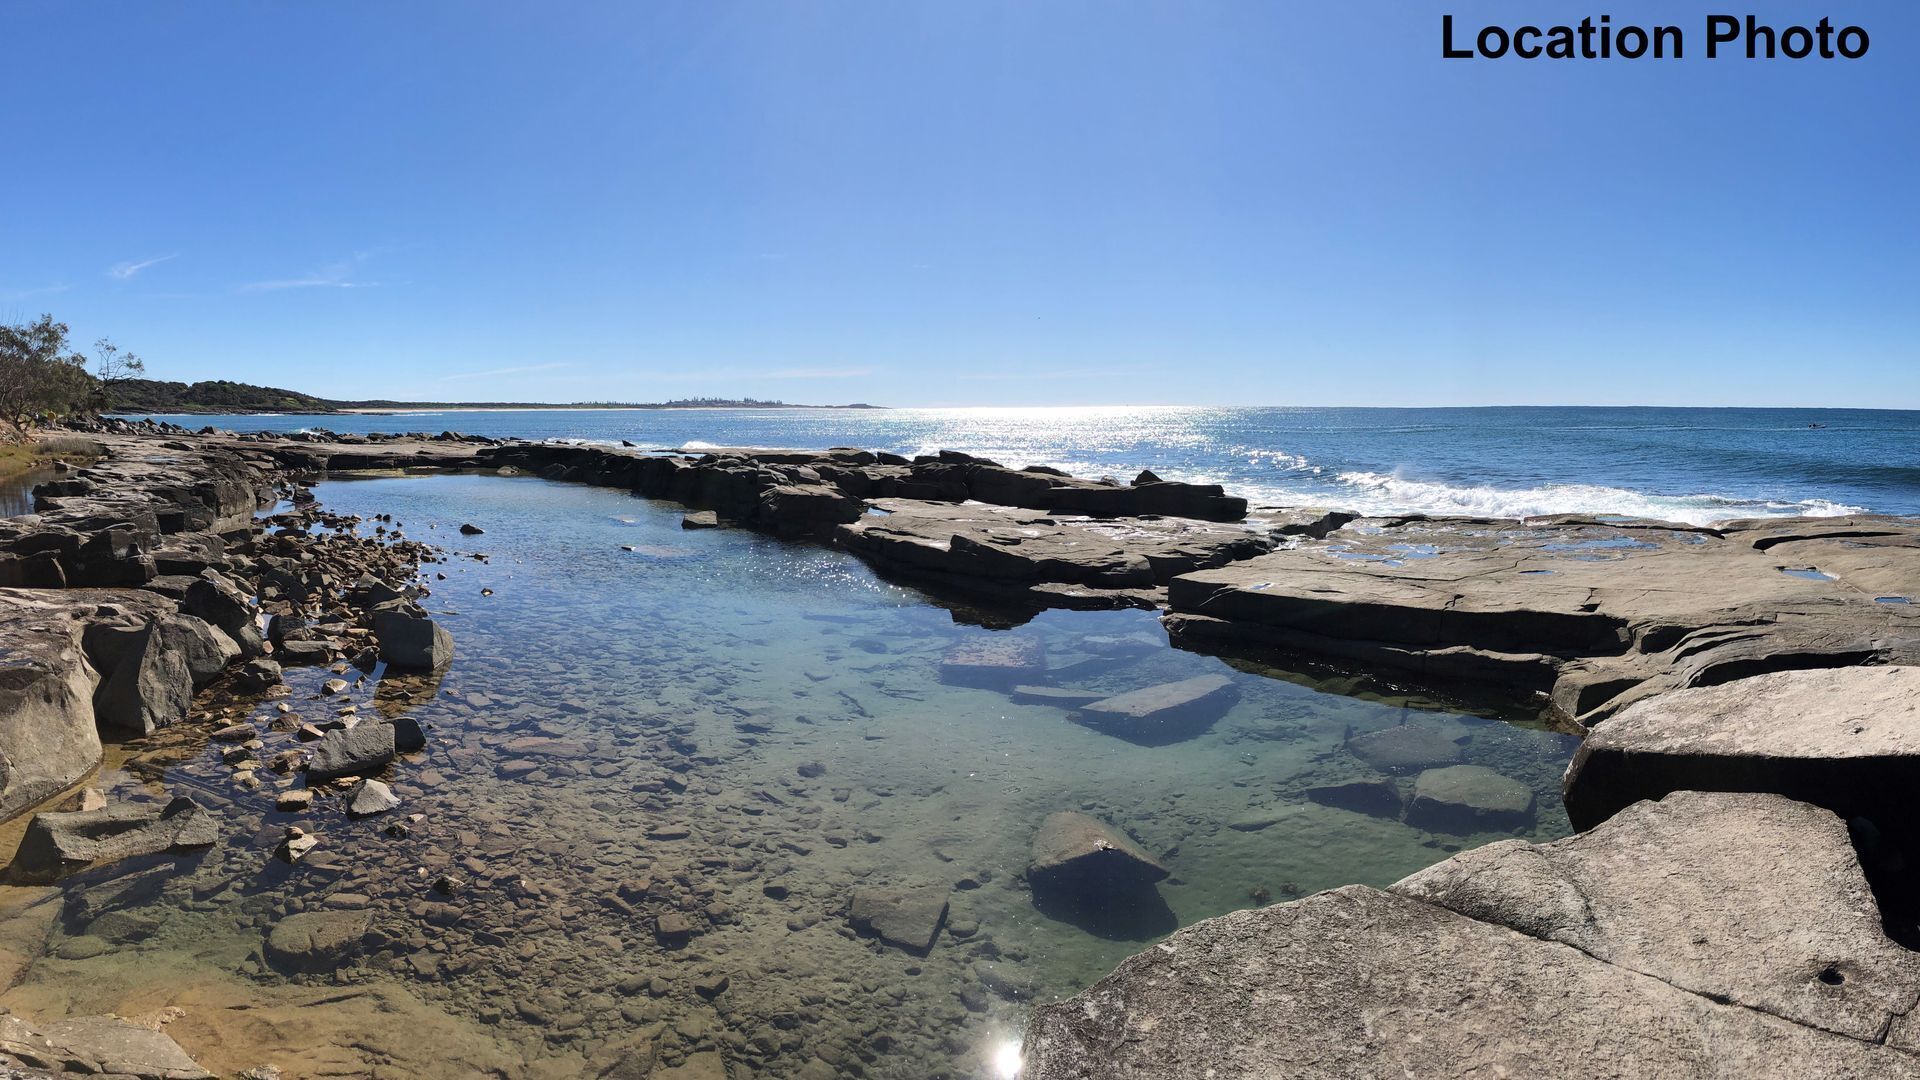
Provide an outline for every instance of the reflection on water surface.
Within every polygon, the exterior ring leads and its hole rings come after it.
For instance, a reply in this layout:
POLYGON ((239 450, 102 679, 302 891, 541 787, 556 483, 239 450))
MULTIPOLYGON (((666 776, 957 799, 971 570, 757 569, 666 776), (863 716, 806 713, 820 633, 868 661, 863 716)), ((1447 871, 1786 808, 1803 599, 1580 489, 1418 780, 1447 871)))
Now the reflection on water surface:
POLYGON ((316 695, 326 670, 289 672, 294 714, 324 720, 341 707, 411 713, 429 727, 429 747, 389 770, 400 810, 355 822, 330 794, 299 815, 274 810, 275 775, 257 792, 236 787, 214 748, 141 755, 117 783, 157 798, 163 785, 221 803, 228 840, 203 858, 154 873, 130 864, 72 882, 49 952, 3 1002, 22 1011, 185 1008, 169 1031, 216 1070, 274 1062, 294 1075, 384 1067, 413 1075, 582 1075, 654 1061, 662 1075, 806 1077, 1005 1076, 1028 1001, 1079 990, 1144 942, 1040 915, 1024 885, 1031 838, 1048 814, 1072 809, 1127 833, 1171 874, 1151 889, 1177 924, 1357 881, 1381 886, 1474 843, 1566 833, 1556 791, 1571 739, 1377 696, 1339 696, 1171 649, 1151 612, 1049 612, 1014 630, 988 630, 908 589, 882 582, 847 555, 732 530, 681 531, 677 511, 616 492, 489 476, 329 482, 318 489, 329 510, 394 516, 408 534, 451 549, 428 604, 456 635, 456 662, 439 683, 373 678, 335 698, 316 695), (1178 741, 1125 738, 1075 721, 1080 703, 1203 676, 1225 676, 1231 689, 1181 721, 1178 741), (362 957, 334 972, 293 973, 265 959, 265 934, 297 912, 364 913, 373 929, 362 957), (930 890, 949 902, 924 957, 854 930, 846 911, 856 891, 930 890), (1431 804, 1399 820, 1420 771, 1468 765, 1480 785, 1516 781, 1537 798, 1536 809, 1467 819, 1431 804), (980 642, 1010 643, 1045 666, 1022 673, 1024 690, 941 677, 943 660, 980 642), (298 820, 322 837, 316 853, 292 868, 269 856, 283 826, 298 820))

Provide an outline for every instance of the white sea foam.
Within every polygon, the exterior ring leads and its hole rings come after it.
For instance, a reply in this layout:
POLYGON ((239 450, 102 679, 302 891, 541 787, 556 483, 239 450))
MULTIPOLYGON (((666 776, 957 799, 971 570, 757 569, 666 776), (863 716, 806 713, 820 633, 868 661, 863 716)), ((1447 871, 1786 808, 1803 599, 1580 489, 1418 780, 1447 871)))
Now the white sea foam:
POLYGON ((1599 485, 1555 484, 1524 488, 1445 484, 1374 472, 1345 472, 1335 478, 1353 493, 1348 504, 1364 513, 1422 513, 1513 518, 1569 514, 1617 515, 1705 526, 1742 518, 1774 516, 1841 516, 1864 512, 1863 508, 1818 499, 1795 502, 1744 499, 1710 494, 1664 496, 1599 485))

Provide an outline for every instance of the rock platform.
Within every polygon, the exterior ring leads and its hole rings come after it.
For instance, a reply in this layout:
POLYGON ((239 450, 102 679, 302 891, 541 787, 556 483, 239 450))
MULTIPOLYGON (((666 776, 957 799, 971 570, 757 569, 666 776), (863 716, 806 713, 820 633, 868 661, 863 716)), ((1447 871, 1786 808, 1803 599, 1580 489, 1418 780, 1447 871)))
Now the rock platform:
POLYGON ((1714 685, 1769 671, 1920 662, 1920 522, 1872 517, 1738 522, 1712 529, 1644 521, 1558 517, 1523 522, 1457 519, 1359 520, 1317 541, 1298 542, 1269 554, 1179 576, 1170 583, 1167 628, 1176 642, 1202 649, 1305 656, 1377 670, 1437 688, 1466 688, 1545 705, 1563 719, 1586 727, 1637 701, 1683 687, 1714 685))

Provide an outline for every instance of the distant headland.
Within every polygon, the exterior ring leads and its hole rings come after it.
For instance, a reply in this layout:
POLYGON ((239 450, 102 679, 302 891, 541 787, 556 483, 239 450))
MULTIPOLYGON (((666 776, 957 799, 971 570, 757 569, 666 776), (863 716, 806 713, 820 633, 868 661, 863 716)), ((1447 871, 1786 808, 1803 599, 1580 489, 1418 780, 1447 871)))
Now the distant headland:
POLYGON ((437 411, 531 409, 687 409, 699 408, 828 409, 878 409, 883 407, 865 403, 837 405, 809 405, 751 398, 693 398, 656 402, 603 401, 566 403, 493 401, 483 402, 442 402, 328 399, 287 389, 220 380, 189 383, 131 378, 114 385, 113 412, 126 413, 198 414, 243 413, 282 413, 315 414, 432 410, 437 411))

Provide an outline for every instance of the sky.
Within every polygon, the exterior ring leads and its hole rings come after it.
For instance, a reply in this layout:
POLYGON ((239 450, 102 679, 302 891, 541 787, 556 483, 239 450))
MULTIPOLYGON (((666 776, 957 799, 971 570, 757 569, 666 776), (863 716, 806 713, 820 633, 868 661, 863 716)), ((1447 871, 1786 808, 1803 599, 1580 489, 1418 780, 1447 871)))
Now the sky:
POLYGON ((1920 4, 1899 2, 1567 3, 1393 0, 1097 0, 649 0, 643 3, 152 3, 0 0, 0 88, 14 152, 0 176, 0 319, 55 314, 85 343, 104 335, 145 358, 152 378, 256 381, 335 398, 640 402, 707 395, 897 405, 1197 404, 1238 405, 1671 404, 1920 407, 1920 4), (1604 13, 1621 23, 1680 25, 1690 54, 1679 62, 1442 59, 1441 14, 1464 31, 1604 13), (1859 61, 1703 59, 1705 15, 1719 10, 1786 26, 1824 15, 1868 29, 1873 48, 1859 61))

